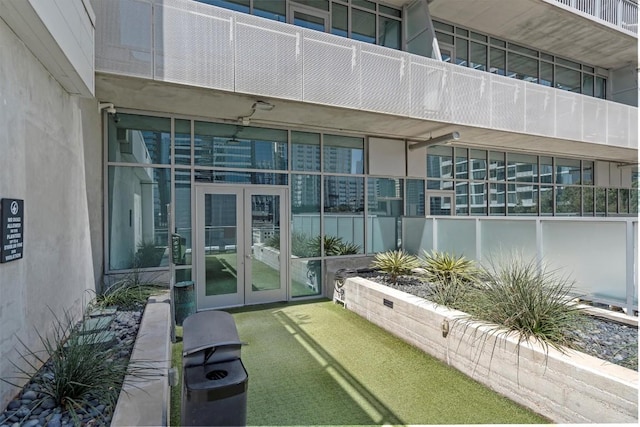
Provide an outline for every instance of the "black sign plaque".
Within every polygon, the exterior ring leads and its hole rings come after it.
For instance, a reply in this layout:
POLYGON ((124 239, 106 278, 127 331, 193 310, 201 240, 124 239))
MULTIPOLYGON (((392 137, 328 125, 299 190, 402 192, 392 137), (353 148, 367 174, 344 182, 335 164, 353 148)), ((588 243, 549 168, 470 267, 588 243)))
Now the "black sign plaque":
POLYGON ((0 205, 0 263, 4 263, 23 258, 24 217, 24 201, 17 199, 2 199, 0 205))

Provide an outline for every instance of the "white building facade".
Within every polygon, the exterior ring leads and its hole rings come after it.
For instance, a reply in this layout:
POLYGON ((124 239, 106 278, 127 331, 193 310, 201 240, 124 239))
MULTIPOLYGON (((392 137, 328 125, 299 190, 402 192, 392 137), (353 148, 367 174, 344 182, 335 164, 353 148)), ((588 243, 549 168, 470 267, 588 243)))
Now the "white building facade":
MULTIPOLYGON (((593 299, 637 310, 638 112, 637 1, 522 0, 469 2, 462 0, 291 0, 273 1, 257 0, 30 0, 0 5, 0 91, 2 98, 0 121, 8 131, 0 139, 0 197, 25 200, 24 258, 0 265, 0 321, 10 325, 1 335, 0 375, 10 372, 18 336, 35 343, 34 329, 46 329, 51 310, 80 309, 95 291, 118 275, 142 271, 165 283, 193 280, 198 310, 332 295, 330 264, 337 259, 357 261, 380 251, 403 248, 413 252, 435 249, 459 253, 482 262, 505 250, 517 250, 569 269, 582 293, 593 299), (170 237, 181 243, 172 260, 170 237)), ((14 390, 0 384, 4 403, 14 390)))

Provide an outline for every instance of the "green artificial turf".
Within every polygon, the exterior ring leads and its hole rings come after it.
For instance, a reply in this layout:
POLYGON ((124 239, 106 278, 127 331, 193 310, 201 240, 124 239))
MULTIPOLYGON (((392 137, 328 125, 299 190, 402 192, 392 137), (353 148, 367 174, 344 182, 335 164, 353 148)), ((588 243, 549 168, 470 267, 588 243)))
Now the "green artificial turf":
MULTIPOLYGON (((548 423, 545 419, 501 396, 417 349, 401 341, 364 319, 332 302, 323 301, 303 304, 283 304, 255 307, 232 311, 242 340, 249 343, 242 350, 242 359, 249 375, 247 406, 247 421, 249 425, 357 425, 456 424, 505 424, 548 423)), ((172 426, 176 421, 175 404, 172 408, 172 426)))

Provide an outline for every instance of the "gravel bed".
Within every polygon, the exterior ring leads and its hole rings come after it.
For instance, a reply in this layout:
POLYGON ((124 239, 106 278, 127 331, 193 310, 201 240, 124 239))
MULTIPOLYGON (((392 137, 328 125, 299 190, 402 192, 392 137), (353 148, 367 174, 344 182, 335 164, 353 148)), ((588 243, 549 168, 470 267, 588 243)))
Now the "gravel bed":
MULTIPOLYGON (((638 328, 606 319, 590 316, 584 316, 584 320, 571 331, 566 332, 578 350, 611 363, 620 365, 638 371, 638 328)), ((366 275, 368 279, 419 297, 429 299, 428 287, 415 277, 405 276, 398 277, 398 284, 393 284, 386 281, 384 276, 375 273, 366 275)))
MULTIPOLYGON (((32 380, 23 389, 8 405, 4 412, 0 414, 0 427, 34 427, 38 426, 47 427, 54 427, 69 426, 74 424, 69 413, 57 405, 53 399, 42 400, 39 385, 32 380), (38 406, 39 401, 43 402, 38 406)), ((108 328, 116 334, 116 341, 115 345, 119 348, 118 357, 128 359, 132 352, 142 315, 143 308, 131 311, 117 311, 114 320, 108 328)), ((81 416, 80 425, 87 426, 109 426, 115 409, 112 405, 94 400, 90 405, 77 413, 81 416)), ((40 375, 51 375, 46 364, 39 372, 40 375)))

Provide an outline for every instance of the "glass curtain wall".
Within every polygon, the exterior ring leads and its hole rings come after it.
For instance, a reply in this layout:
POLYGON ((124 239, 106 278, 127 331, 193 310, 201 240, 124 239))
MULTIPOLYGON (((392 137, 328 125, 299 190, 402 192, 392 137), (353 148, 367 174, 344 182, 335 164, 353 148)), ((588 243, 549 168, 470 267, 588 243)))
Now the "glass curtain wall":
POLYGON ((444 44, 454 50, 456 58, 453 62, 459 65, 535 83, 559 89, 583 94, 589 96, 606 99, 606 77, 597 74, 593 66, 583 64, 483 34, 442 22, 434 20, 435 33, 439 44, 444 44))
POLYGON ((636 180, 631 182, 636 189, 622 188, 596 188, 594 176, 594 161, 532 155, 528 154, 470 149, 459 147, 436 146, 427 148, 427 190, 441 190, 456 191, 456 215, 565 216, 616 216, 635 215, 638 210, 637 197, 637 173, 633 172, 636 180))

